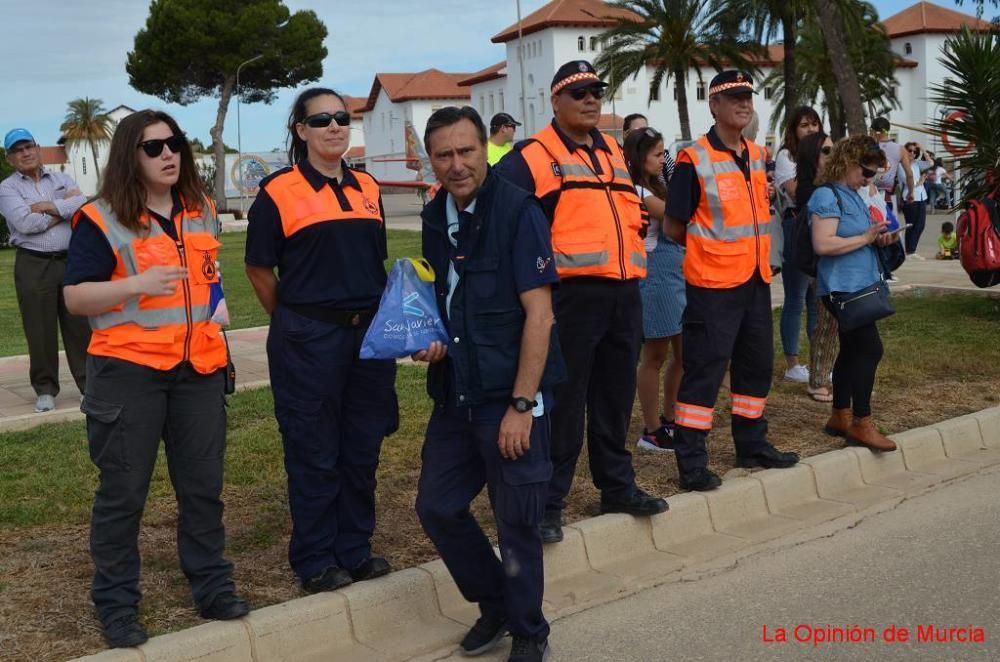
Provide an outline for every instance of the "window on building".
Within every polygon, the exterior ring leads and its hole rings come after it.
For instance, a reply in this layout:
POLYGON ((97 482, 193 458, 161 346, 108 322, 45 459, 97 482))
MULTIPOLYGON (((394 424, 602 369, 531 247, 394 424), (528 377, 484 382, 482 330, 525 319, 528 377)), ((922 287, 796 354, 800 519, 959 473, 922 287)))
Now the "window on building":
POLYGON ((539 105, 539 112, 544 114, 545 110, 545 90, 540 87, 538 91, 539 105))
POLYGON ((504 94, 503 90, 499 91, 499 99, 500 111, 504 111, 505 109, 504 94))
POLYGON ((911 55, 913 51, 911 42, 905 42, 904 46, 904 50, 906 55, 911 55))
POLYGON ((579 36, 577 41, 578 45, 578 50, 582 52, 586 50, 586 44, 585 39, 583 36, 579 36))
POLYGON ((491 93, 489 96, 489 114, 490 118, 495 112, 495 104, 494 95, 491 93))
POLYGON ((677 102, 678 96, 678 86, 676 83, 673 87, 673 100, 677 102))
POLYGON ((538 53, 536 53, 540 56, 542 54, 543 46, 541 40, 539 40, 538 43, 538 53))
POLYGON ((696 95, 697 100, 701 101, 705 101, 707 97, 706 91, 706 87, 704 82, 699 82, 697 86, 696 95))
POLYGON ((479 111, 480 115, 484 115, 485 113, 485 97, 484 95, 480 95, 479 100, 479 111))
POLYGON ((764 99, 768 100, 772 99, 773 95, 774 92, 773 87, 767 86, 764 89, 764 99))
POLYGON ((659 86, 651 86, 649 93, 649 101, 659 101, 660 97, 660 93, 659 86))
POLYGON ((82 157, 82 174, 85 175, 87 174, 87 161, 86 157, 82 157))
POLYGON ((599 41, 597 37, 591 37, 590 40, 590 50, 593 51, 597 51, 598 47, 599 41))

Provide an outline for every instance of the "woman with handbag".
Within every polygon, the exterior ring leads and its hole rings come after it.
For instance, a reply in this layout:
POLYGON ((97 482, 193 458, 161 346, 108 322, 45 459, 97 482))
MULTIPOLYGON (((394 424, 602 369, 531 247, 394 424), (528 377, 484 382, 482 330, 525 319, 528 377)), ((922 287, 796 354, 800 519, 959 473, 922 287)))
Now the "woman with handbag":
POLYGON ((884 351, 876 322, 892 313, 879 252, 875 246, 886 246, 899 240, 898 233, 885 232, 886 222, 873 220, 857 190, 871 181, 885 164, 885 158, 876 142, 868 136, 853 136, 837 143, 818 180, 828 185, 817 188, 808 202, 814 250, 818 257, 817 274, 817 292, 838 321, 840 348, 833 370, 833 413, 825 427, 826 433, 845 437, 849 443, 865 446, 875 451, 892 451, 896 444, 877 431, 872 418, 871 397, 877 368, 884 351))

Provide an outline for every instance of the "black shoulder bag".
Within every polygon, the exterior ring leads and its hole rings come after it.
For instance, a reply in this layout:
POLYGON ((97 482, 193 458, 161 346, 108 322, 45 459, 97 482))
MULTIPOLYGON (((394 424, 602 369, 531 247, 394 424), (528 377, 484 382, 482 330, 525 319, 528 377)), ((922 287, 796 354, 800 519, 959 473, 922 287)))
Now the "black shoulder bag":
POLYGON ((880 270, 879 279, 871 285, 855 292, 843 294, 831 294, 830 298, 840 330, 845 331, 851 331, 890 316, 896 313, 889 300, 889 288, 885 278, 886 268, 883 262, 881 252, 877 246, 871 245, 866 247, 873 251, 879 264, 880 270))

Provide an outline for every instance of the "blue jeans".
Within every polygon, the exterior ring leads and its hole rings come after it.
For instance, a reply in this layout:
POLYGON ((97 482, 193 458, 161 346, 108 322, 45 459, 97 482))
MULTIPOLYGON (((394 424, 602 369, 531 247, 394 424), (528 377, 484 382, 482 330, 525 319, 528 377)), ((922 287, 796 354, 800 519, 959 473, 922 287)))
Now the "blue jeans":
POLYGON ((792 254, 793 246, 795 216, 783 218, 782 225, 785 239, 781 274, 784 291, 784 302, 780 318, 780 332, 783 350, 785 356, 799 356, 801 313, 805 305, 807 313, 807 335, 811 340, 817 323, 816 297, 810 286, 808 277, 795 266, 792 254))
POLYGON ((914 225, 904 233, 905 252, 909 255, 916 253, 919 240, 925 228, 927 211, 926 201, 917 201, 903 204, 903 214, 907 223, 914 225))

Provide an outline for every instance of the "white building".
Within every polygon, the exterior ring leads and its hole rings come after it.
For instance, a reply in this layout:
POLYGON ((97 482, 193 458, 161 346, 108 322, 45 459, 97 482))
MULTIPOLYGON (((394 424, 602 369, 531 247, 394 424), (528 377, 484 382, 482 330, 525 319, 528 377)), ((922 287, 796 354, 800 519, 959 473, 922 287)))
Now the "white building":
POLYGON ((395 181, 411 182, 416 180, 416 171, 407 168, 407 158, 413 156, 413 152, 407 153, 406 125, 414 127, 417 136, 422 139, 423 130, 431 114, 439 108, 448 105, 469 103, 469 88, 459 86, 460 81, 469 77, 470 73, 445 73, 435 68, 416 73, 376 73, 366 105, 362 108, 365 146, 364 160, 367 171, 381 181, 388 183, 395 181))
MULTIPOLYGON (((615 22, 614 17, 630 15, 599 0, 554 0, 522 20, 520 39, 516 23, 493 36, 492 42, 505 44, 507 59, 468 77, 459 84, 469 87, 472 104, 486 120, 495 112, 506 111, 523 123, 518 138, 533 134, 551 120, 549 84, 558 66, 573 59, 595 60, 602 48, 598 36, 615 22), (519 50, 524 66, 525 101, 522 107, 519 50)), ((990 25, 966 14, 922 1, 883 21, 898 59, 897 67, 898 97, 902 108, 889 114, 892 123, 919 127, 940 116, 942 111, 927 100, 929 86, 944 79, 944 71, 937 59, 946 38, 965 25, 984 27, 990 25)), ((613 126, 609 114, 601 128, 620 130, 620 118, 631 113, 641 113, 672 142, 681 139, 675 92, 664 85, 650 97, 651 67, 626 80, 613 99, 606 99, 603 112, 616 115, 613 126)), ((712 125, 707 99, 707 85, 716 72, 707 66, 702 69, 702 82, 694 69, 689 73, 687 87, 688 105, 692 134, 699 135, 712 125)), ((774 147, 780 140, 780 129, 771 135, 767 129, 778 100, 766 89, 754 100, 761 121, 758 142, 774 147)), ((938 139, 906 128, 898 128, 899 140, 917 140, 936 152, 942 149, 938 139)), ((760 65, 764 76, 782 63, 782 47, 771 45, 767 57, 760 65)))

